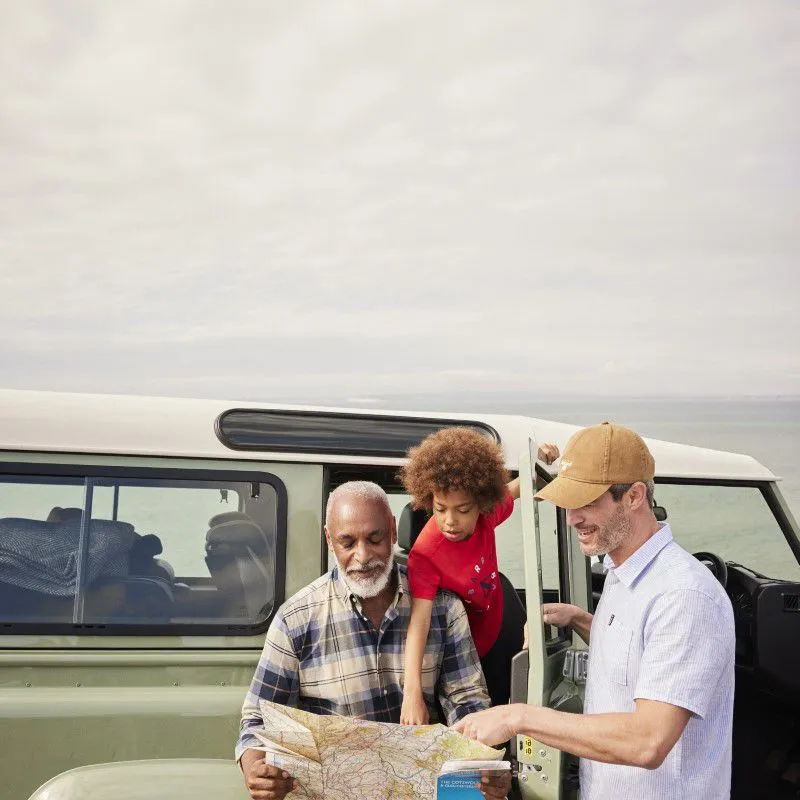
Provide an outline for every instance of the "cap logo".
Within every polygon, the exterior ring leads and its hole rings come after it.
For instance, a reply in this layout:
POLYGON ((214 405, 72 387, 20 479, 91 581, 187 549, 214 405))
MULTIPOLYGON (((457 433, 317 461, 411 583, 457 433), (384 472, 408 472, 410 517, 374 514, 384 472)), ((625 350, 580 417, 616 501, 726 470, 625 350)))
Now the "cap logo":
POLYGON ((569 461, 562 458, 560 469, 561 472, 564 472, 568 470, 573 464, 573 463, 569 461))

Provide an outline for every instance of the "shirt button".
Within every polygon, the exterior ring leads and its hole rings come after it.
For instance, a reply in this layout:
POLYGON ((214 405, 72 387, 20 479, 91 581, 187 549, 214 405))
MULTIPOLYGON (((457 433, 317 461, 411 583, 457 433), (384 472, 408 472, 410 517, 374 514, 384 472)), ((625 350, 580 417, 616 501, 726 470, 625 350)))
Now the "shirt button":
POLYGON ((388 688, 384 688, 383 693, 384 695, 388 695, 388 688))

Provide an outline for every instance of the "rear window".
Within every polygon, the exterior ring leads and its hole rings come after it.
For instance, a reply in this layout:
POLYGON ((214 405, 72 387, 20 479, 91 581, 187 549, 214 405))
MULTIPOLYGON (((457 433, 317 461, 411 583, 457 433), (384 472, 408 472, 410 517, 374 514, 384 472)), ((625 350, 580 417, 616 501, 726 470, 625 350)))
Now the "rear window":
POLYGON ((403 458, 410 447, 415 446, 432 433, 447 427, 465 427, 473 429, 496 442, 500 441, 498 434, 490 425, 472 421, 402 417, 385 415, 263 410, 255 409, 231 409, 220 416, 216 424, 217 436, 224 445, 232 449, 323 454, 380 456, 403 458))
POLYGON ((15 474, 12 467, 0 474, 0 620, 5 632, 156 633, 245 633, 263 630, 283 597, 286 504, 283 483, 267 473, 156 471, 109 468, 54 467, 38 467, 39 474, 15 474))

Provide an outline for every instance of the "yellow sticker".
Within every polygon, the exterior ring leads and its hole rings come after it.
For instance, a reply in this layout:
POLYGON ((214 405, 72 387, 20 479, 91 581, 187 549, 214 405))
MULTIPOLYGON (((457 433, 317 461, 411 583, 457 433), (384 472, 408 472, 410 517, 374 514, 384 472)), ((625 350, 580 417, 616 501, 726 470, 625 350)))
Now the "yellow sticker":
POLYGON ((533 756, 533 742, 532 738, 528 737, 524 737, 522 740, 522 748, 524 755, 529 756, 533 756))

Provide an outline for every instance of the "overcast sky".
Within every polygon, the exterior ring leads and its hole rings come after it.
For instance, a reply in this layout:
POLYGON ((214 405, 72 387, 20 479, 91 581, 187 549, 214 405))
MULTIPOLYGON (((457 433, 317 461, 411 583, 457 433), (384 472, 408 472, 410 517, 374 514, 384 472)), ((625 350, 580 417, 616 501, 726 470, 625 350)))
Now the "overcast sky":
POLYGON ((367 403, 410 391, 452 394, 497 391, 536 394, 800 394, 800 5, 795 2, 541 3, 447 2, 88 2, 0 0, 0 337, 0 373, 5 387, 367 403))

